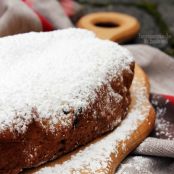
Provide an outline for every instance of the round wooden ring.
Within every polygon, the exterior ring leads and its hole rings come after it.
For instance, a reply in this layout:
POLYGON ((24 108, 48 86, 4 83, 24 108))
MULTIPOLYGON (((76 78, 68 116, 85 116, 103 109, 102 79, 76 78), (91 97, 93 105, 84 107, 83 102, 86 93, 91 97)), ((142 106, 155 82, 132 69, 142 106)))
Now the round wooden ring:
POLYGON ((87 29, 92 31, 95 32, 98 37, 102 39, 106 39, 119 42, 124 42, 131 39, 136 36, 140 28, 140 25, 136 18, 133 17, 125 14, 113 12, 99 12, 97 13, 92 13, 82 17, 77 23, 77 27, 87 29))

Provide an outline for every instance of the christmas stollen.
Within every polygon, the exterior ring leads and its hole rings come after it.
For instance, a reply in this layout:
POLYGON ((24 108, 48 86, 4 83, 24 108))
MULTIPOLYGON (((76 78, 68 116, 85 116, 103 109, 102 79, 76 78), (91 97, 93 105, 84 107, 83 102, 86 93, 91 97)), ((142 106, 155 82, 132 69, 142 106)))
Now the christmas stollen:
MULTIPOLYGON (((0 174, 16 174, 27 168, 35 167, 60 157, 90 142, 104 134, 111 131, 119 125, 126 117, 131 100, 129 87, 130 88, 134 74, 134 61, 132 56, 128 50, 113 42, 97 38, 93 33, 86 30, 78 29, 69 29, 50 32, 20 34, 14 36, 4 37, 0 39, 0 155, 0 174)), ((109 148, 107 147, 98 148, 100 155, 103 148, 109 148)), ((60 169, 59 173, 66 173, 60 169)), ((77 162, 82 162, 80 157, 77 162)))
POLYGON ((155 113, 149 101, 149 83, 148 79, 146 75, 140 67, 137 64, 135 67, 135 74, 132 85, 130 90, 131 94, 131 103, 127 117, 123 120, 121 124, 115 130, 99 139, 98 139, 87 145, 59 159, 44 165, 39 168, 25 172, 25 174, 57 174, 61 173, 68 174, 100 174, 114 174, 117 168, 123 159, 143 141, 151 131, 154 125, 155 119, 155 113))

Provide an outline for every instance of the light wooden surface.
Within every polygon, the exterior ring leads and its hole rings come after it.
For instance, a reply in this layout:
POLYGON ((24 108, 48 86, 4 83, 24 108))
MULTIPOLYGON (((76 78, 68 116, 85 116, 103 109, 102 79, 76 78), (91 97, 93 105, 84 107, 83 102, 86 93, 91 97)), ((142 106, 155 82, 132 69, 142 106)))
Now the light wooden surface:
POLYGON ((106 39, 119 42, 123 42, 135 37, 137 34, 140 28, 140 25, 136 18, 133 17, 125 14, 113 12, 99 12, 97 13, 93 13, 86 15, 81 18, 80 19, 77 24, 77 27, 87 29, 93 31, 97 36, 98 37, 102 39, 106 39), (98 23, 112 23, 116 25, 116 27, 103 27, 95 25, 98 23))
MULTIPOLYGON (((110 153, 111 161, 108 161, 108 165, 107 168, 103 168, 99 169, 97 173, 112 174, 114 174, 116 169, 124 158, 132 151, 148 136, 152 129, 154 125, 155 119, 155 113, 150 103, 149 102, 149 84, 148 79, 144 72, 142 70, 138 65, 136 65, 135 70, 135 75, 134 79, 133 84, 131 87, 131 92, 132 102, 130 107, 130 111, 131 113, 131 109, 135 106, 136 102, 138 102, 138 97, 140 97, 137 89, 141 89, 143 86, 145 90, 143 94, 145 97, 145 99, 142 104, 141 102, 142 112, 144 112, 142 107, 146 107, 150 108, 146 111, 145 116, 141 121, 137 120, 138 124, 137 129, 132 132, 129 137, 125 141, 121 140, 120 142, 115 143, 117 153, 109 152, 107 153, 110 153), (124 150, 123 146, 127 147, 124 150)), ((40 167, 32 170, 29 170, 22 173, 29 174, 34 174, 39 171, 40 171, 45 167, 47 168, 52 167, 56 167, 56 165, 61 165, 65 162, 71 161, 73 156, 78 155, 78 154, 81 150, 82 153, 84 149, 92 144, 94 144, 100 141, 105 138, 107 139, 108 134, 99 139, 96 140, 84 147, 82 147, 73 152, 66 155, 52 162, 47 163, 40 167)), ((78 171, 79 173, 84 174, 93 173, 89 167, 88 168, 88 164, 85 165, 87 166, 80 166, 76 165, 71 171, 70 173, 74 174, 78 171)), ((112 133, 118 134, 117 133, 117 129, 115 129, 112 133)), ((58 169, 56 172, 58 174, 61 172, 58 169)), ((108 141, 104 142, 107 147, 107 142, 108 141)), ((106 160, 101 158, 101 162, 102 164, 102 160, 106 160)), ((95 150, 93 155, 94 157, 95 155, 95 150)), ((122 126, 121 124, 120 127, 122 126)), ((93 160, 92 158, 91 161, 93 160)), ((67 172, 66 170, 65 173, 67 172)))

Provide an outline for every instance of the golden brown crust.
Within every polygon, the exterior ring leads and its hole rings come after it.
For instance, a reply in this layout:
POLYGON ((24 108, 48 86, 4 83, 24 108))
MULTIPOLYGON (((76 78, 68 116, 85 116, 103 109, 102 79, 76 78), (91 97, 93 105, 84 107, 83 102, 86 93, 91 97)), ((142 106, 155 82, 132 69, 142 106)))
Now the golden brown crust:
POLYGON ((46 121, 41 123, 34 121, 29 125, 27 130, 23 135, 14 134, 14 136, 7 131, 0 135, 0 141, 0 173, 4 174, 11 173, 17 173, 24 168, 27 168, 39 165, 55 158, 59 157, 64 154, 69 152, 82 145, 84 145, 96 138, 109 131, 116 127, 126 115, 128 111, 128 107, 130 103, 130 97, 129 90, 133 77, 134 63, 130 64, 130 69, 126 69, 118 76, 114 77, 109 85, 104 85, 96 92, 97 96, 94 102, 89 104, 88 109, 79 108, 78 112, 71 111, 64 114, 71 114, 72 122, 71 126, 66 128, 61 125, 57 125, 57 129, 53 132, 48 129, 43 128, 42 124, 47 124, 46 121), (117 93, 121 96, 120 100, 114 95, 117 93), (115 93, 110 93, 110 86, 115 93))

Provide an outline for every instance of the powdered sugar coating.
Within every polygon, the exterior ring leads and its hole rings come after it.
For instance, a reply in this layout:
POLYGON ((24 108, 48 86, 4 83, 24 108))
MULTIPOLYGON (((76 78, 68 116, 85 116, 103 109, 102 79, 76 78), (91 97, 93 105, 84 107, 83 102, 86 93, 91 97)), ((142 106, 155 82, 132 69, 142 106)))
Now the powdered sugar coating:
POLYGON ((126 68, 129 68, 129 64, 133 61, 132 57, 128 51, 117 44, 110 41, 97 39, 94 34, 88 31, 77 29, 67 29, 58 31, 43 33, 36 33, 22 34, 14 36, 6 37, 0 39, 0 126, 0 132, 8 128, 17 130, 19 132, 25 132, 27 125, 34 119, 40 120, 44 118, 51 118, 52 122, 50 124, 54 125, 59 121, 66 126, 68 123, 68 117, 66 122, 61 118, 66 116, 62 113, 62 108, 74 108, 75 110, 80 107, 85 108, 89 102, 95 99, 95 94, 94 90, 101 86, 101 84, 106 83, 114 76, 126 68), (36 115, 32 112, 34 108, 39 113, 36 115))
MULTIPOLYGON (((120 142, 125 141, 130 138, 132 134, 138 127, 147 117, 151 107, 147 99, 147 88, 145 87, 145 83, 144 78, 135 77, 132 85, 131 92, 132 98, 135 98, 135 102, 132 106, 126 118, 122 121, 121 125, 108 135, 99 141, 88 146, 74 155, 72 155, 70 160, 67 160, 61 164, 57 164, 51 167, 44 167, 40 169, 36 172, 31 173, 34 174, 57 174, 57 172, 65 174, 76 174, 85 173, 100 174, 107 174, 109 169, 108 168, 112 161, 111 154, 118 155, 118 149, 120 142)), ((122 143, 122 148, 123 150, 127 148, 125 143, 122 143)))

